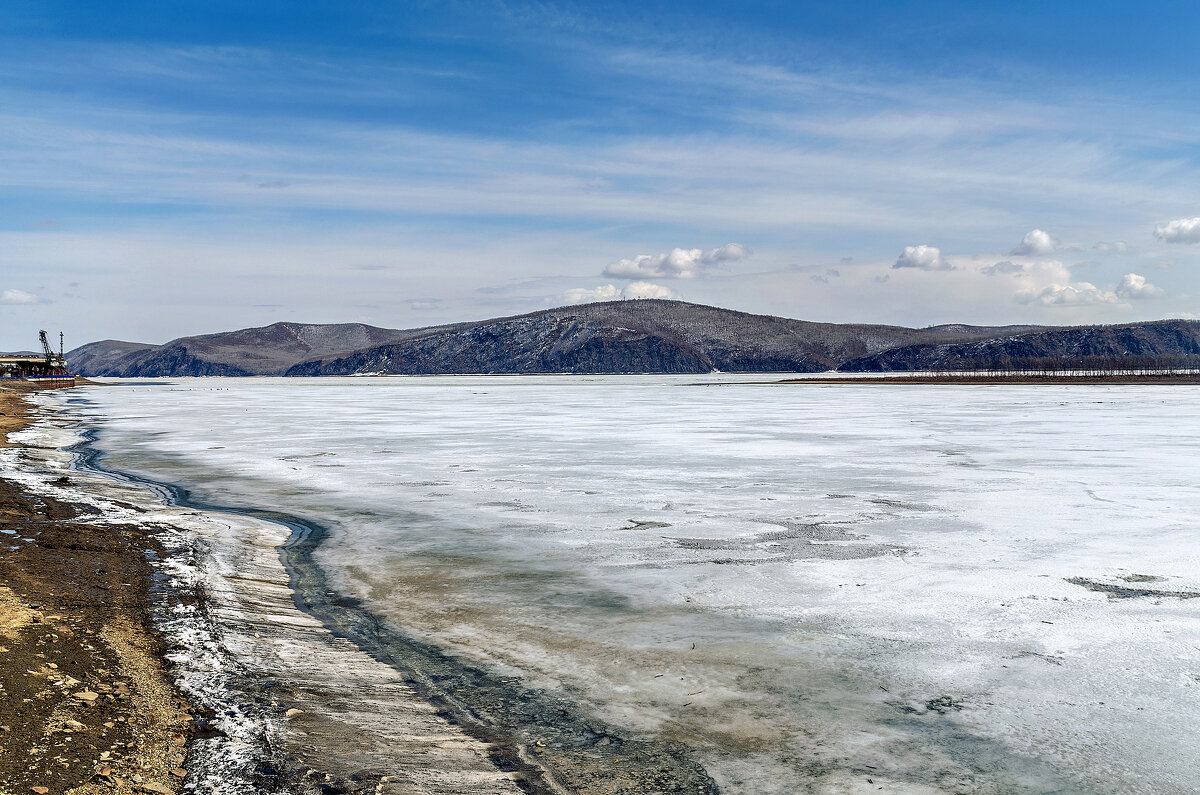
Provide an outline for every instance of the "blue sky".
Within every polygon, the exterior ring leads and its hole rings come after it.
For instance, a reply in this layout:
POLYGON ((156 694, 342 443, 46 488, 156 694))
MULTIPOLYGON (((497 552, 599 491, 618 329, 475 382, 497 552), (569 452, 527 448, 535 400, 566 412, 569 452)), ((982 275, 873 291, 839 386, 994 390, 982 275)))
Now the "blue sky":
POLYGON ((0 348, 30 348, 36 328, 65 329, 70 344, 111 337, 159 342, 178 336, 291 320, 408 327, 521 312, 588 299, 658 295, 807 319, 907 324, 1113 322, 1200 315, 1200 54, 1200 9, 1185 3, 565 3, 63 3, 10 1, 0 6, 0 348))

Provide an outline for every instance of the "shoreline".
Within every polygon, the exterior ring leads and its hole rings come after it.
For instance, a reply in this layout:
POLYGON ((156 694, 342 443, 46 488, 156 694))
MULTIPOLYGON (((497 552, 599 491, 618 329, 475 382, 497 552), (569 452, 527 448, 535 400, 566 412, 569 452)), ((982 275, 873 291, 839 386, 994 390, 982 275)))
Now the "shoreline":
MULTIPOLYGON (((36 444, 28 440, 31 423, 54 426, 53 410, 40 412, 17 397, 28 410, 15 454, 31 461, 40 457, 39 485, 27 471, 0 481, 18 492, 71 505, 67 492, 83 488, 73 510, 87 515, 97 529, 129 525, 139 540, 126 553, 125 568, 110 562, 105 568, 140 586, 125 592, 141 619, 144 636, 152 639, 160 678, 172 691, 187 722, 188 763, 170 768, 161 783, 147 772, 129 788, 72 788, 71 782, 45 784, 50 792, 176 792, 178 787, 210 793, 292 792, 467 793, 471 794, 665 791, 716 792, 714 782, 683 748, 633 736, 584 714, 568 698, 526 687, 517 679, 488 672, 386 626, 355 601, 334 594, 311 555, 325 531, 295 516, 192 502, 185 489, 105 469, 91 432, 45 430, 36 444)), ((70 552, 76 570, 91 566, 90 550, 70 552)), ((21 668, 5 660, 0 676, 19 675, 21 668)))
MULTIPOLYGON (((583 712, 569 698, 526 687, 519 679, 490 672, 386 625, 353 598, 337 595, 312 555, 327 533, 326 528, 302 518, 264 509, 241 509, 194 500, 183 486, 147 480, 105 468, 87 436, 77 448, 84 467, 148 487, 170 506, 235 517, 268 528, 287 529, 272 541, 276 559, 287 573, 288 596, 298 610, 340 639, 347 640, 379 670, 371 671, 366 660, 359 659, 360 675, 388 681, 399 676, 392 693, 376 697, 381 711, 433 710, 439 723, 427 731, 456 736, 455 744, 471 750, 468 760, 449 753, 445 736, 437 740, 443 756, 435 760, 437 781, 423 780, 421 792, 454 793, 530 792, 540 795, 575 792, 609 795, 632 792, 678 791, 715 795, 716 784, 684 748, 657 740, 640 739, 583 712), (492 774, 477 768, 483 760, 492 774)), ((399 774, 356 776, 383 785, 403 779, 413 783, 428 772, 430 748, 413 748, 414 738, 372 748, 363 739, 380 727, 341 724, 335 727, 313 725, 320 720, 338 720, 315 690, 311 671, 301 693, 289 687, 288 703, 306 708, 287 724, 305 723, 304 734, 322 737, 326 745, 316 748, 355 762, 330 775, 326 761, 325 777, 353 791, 348 768, 399 768, 399 774), (396 756, 415 752, 428 758, 409 769, 397 764, 396 756)), ((295 745, 285 733, 276 739, 284 751, 276 766, 310 774, 322 763, 313 759, 312 744, 295 745)), ((345 692, 354 684, 343 679, 315 685, 345 692)), ((253 636, 268 635, 272 628, 260 626, 253 636)))
MULTIPOLYGON (((8 434, 28 429, 37 419, 25 397, 42 389, 31 385, 6 384, 0 390, 0 453, 4 458, 5 477, 0 478, 0 671, 0 793, 56 792, 85 793, 176 793, 181 787, 193 722, 191 709, 171 682, 163 657, 165 646, 153 628, 149 611, 152 573, 143 550, 155 548, 155 538, 144 528, 126 522, 102 527, 90 521, 94 508, 33 490, 13 478, 9 468, 27 466, 35 457, 25 445, 9 441, 8 434)), ((55 480, 62 489, 73 485, 65 472, 55 480)))
MULTIPOLYGON (((498 770, 489 758, 487 746, 464 735, 408 690, 399 672, 375 660, 298 608, 278 551, 291 532, 277 522, 236 514, 213 514, 170 503, 171 490, 119 474, 75 466, 89 440, 56 419, 54 408, 27 406, 24 427, 9 447, 0 478, 14 493, 69 506, 102 535, 127 525, 136 528, 139 542, 119 562, 106 562, 106 572, 119 571, 129 598, 124 608, 142 617, 143 634, 155 644, 150 658, 188 717, 187 761, 173 758, 168 777, 160 781, 149 763, 141 759, 134 779, 95 784, 63 778, 5 789, 0 794, 23 793, 44 785, 49 793, 158 792, 198 791, 210 795, 248 795, 262 793, 469 793, 491 795, 520 793, 513 776, 498 770)), ((75 571, 91 568, 93 550, 79 544, 61 544, 75 571)), ((78 759, 77 778, 94 777, 93 767, 109 759, 78 759)), ((23 669, 6 657, 0 665, 0 676, 23 677, 23 669)), ((29 721, 7 734, 37 736, 40 728, 29 721)), ((130 716, 156 727, 163 722, 149 713, 130 716)), ((19 768, 20 753, 1 754, 19 768)), ((98 599, 85 602, 98 609, 106 606, 98 599)), ((67 735, 83 731, 67 726, 67 735)), ((0 782, 9 779, 0 767, 0 782)))

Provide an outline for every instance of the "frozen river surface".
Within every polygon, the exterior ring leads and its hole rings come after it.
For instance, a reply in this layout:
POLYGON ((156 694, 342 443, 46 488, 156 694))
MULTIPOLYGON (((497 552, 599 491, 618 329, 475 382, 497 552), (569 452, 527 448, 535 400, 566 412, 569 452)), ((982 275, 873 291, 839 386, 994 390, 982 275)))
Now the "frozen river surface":
POLYGON ((1200 792, 1200 597, 1200 392, 1190 387, 772 386, 737 378, 563 377, 188 379, 77 390, 71 404, 99 434, 108 466, 192 488, 199 498, 225 506, 269 508, 320 522, 332 531, 316 557, 337 588, 396 626, 456 654, 575 700, 583 710, 628 732, 684 744, 726 792, 1127 792, 1200 792))

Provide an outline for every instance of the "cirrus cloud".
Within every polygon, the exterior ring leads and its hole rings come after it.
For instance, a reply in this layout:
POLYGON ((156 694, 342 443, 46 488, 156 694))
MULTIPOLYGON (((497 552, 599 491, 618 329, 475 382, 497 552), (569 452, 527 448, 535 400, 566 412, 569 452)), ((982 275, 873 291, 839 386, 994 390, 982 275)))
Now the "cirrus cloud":
POLYGON ((1119 241, 1101 241, 1094 244, 1093 248, 1098 251, 1121 255, 1126 255, 1130 253, 1130 247, 1126 242, 1118 240, 1119 241))
POLYGON ((699 248, 688 249, 676 248, 668 252, 655 255, 640 255, 620 260, 607 266, 602 273, 606 276, 620 278, 691 278, 701 272, 728 262, 737 261, 750 255, 749 249, 738 243, 730 243, 706 252, 699 248))
POLYGON ((954 266, 943 257, 939 248, 927 245, 919 245, 915 246, 906 246, 901 254, 892 266, 893 269, 899 269, 910 268, 928 271, 944 271, 953 270, 954 266))
POLYGON ((0 304, 7 305, 26 305, 39 303, 38 297, 30 293, 17 289, 4 289, 0 294, 0 304))
POLYGON ((1200 243, 1200 216, 1195 217, 1175 219, 1164 224, 1160 224, 1155 227, 1154 236, 1161 241, 1168 243, 1178 243, 1191 244, 1200 243))

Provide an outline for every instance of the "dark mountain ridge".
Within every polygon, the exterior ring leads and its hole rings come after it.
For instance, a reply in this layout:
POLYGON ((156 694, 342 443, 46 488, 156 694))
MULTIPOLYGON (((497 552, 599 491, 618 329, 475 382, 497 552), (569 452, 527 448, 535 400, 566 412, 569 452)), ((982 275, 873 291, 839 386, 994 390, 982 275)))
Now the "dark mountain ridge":
POLYGON ((639 300, 606 302, 550 309, 522 315, 420 329, 396 330, 357 324, 316 325, 285 322, 259 328, 182 338, 157 346, 108 340, 87 345, 67 353, 68 364, 82 375, 133 377, 204 375, 287 375, 529 373, 707 372, 711 371, 778 372, 862 371, 966 368, 973 362, 1078 355, 1082 352, 1180 355, 1196 353, 1200 324, 1190 321, 1163 321, 1108 327, 969 326, 953 324, 920 329, 884 325, 819 323, 739 312, 677 301, 639 300))
POLYGON ((902 346, 846 362, 838 368, 845 372, 920 371, 1059 369, 1066 366, 1109 367, 1119 368, 1122 361, 1150 365, 1158 358, 1165 365, 1200 355, 1200 323, 1188 320, 1165 320, 1152 322, 1105 326, 1049 328, 1026 333, 952 344, 919 344, 902 346))
POLYGON ((332 375, 369 372, 410 374, 572 372, 708 372, 712 370, 763 372, 819 372, 836 368, 841 362, 903 344, 973 338, 994 333, 990 328, 977 333, 965 327, 948 330, 921 330, 879 325, 829 324, 758 315, 676 301, 640 300, 606 302, 559 308, 428 331, 402 341, 342 355, 315 357, 289 368, 287 375, 332 375))
POLYGON ((108 340, 85 345, 66 354, 68 365, 78 374, 116 377, 280 375, 295 363, 314 356, 346 352, 405 339, 428 329, 404 330, 387 329, 357 323, 339 324, 309 324, 281 322, 270 326, 181 338, 159 345, 108 340))

